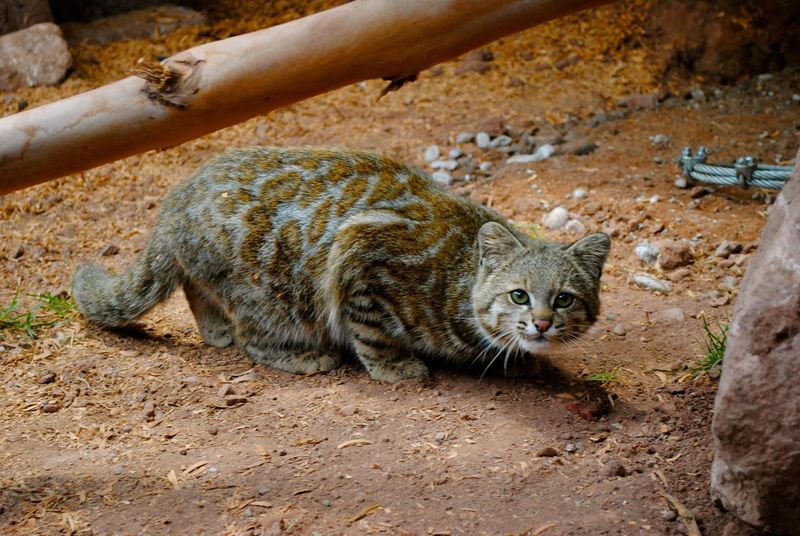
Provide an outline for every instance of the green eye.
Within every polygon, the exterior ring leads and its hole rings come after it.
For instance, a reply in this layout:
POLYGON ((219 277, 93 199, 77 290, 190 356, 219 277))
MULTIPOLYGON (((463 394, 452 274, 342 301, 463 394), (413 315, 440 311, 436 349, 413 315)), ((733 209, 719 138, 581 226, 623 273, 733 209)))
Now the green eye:
POLYGON ((575 298, 573 294, 567 293, 561 293, 556 296, 554 303, 555 308, 567 308, 573 304, 575 298))
POLYGON ((511 299, 513 303, 520 305, 525 305, 529 303, 530 299, 528 295, 524 290, 520 289, 514 289, 509 294, 511 299))

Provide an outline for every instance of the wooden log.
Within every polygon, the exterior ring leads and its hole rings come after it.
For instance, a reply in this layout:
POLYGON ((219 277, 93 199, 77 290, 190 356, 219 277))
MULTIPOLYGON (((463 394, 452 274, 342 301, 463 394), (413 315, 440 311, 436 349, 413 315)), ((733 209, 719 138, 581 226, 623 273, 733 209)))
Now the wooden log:
POLYGON ((381 77, 401 81, 437 63, 448 60, 498 38, 576 11, 603 4, 611 0, 358 0, 278 26, 194 47, 169 58, 162 64, 139 66, 139 76, 132 76, 96 89, 0 119, 0 195, 149 150, 173 146, 266 112, 362 80, 381 77))

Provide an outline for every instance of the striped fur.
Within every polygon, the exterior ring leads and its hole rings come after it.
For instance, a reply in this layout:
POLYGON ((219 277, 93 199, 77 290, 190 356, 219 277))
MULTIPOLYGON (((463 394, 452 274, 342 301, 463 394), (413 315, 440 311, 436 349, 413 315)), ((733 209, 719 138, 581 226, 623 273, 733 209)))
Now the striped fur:
POLYGON ((584 332, 597 318, 599 277, 609 249, 608 236, 598 232, 570 245, 534 240, 514 230, 499 214, 474 202, 439 189, 425 175, 394 160, 376 154, 339 149, 299 148, 255 148, 230 151, 202 167, 196 174, 182 182, 165 199, 151 240, 132 268, 118 277, 93 264, 77 268, 72 289, 79 310, 91 321, 104 326, 121 326, 133 321, 182 285, 204 340, 216 347, 236 343, 256 360, 295 373, 309 373, 337 368, 342 352, 354 352, 374 379, 390 381, 427 376, 428 370, 421 358, 441 358, 463 363, 488 362, 498 357, 539 351, 550 341, 569 340, 584 332), (557 295, 568 292, 576 298, 569 308, 553 307, 557 295), (520 288, 531 298, 526 305, 514 303, 508 293, 520 288), (553 323, 543 334, 531 329, 536 319, 553 323))

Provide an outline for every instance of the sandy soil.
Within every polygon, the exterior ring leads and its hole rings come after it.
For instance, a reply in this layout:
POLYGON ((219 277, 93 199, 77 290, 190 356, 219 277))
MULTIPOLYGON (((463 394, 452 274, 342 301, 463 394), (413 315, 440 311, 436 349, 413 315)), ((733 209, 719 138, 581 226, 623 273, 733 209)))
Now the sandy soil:
MULTIPOLYGON (((715 374, 692 372, 703 350, 701 317, 725 321, 769 207, 766 193, 729 187, 708 193, 673 186, 679 171, 672 160, 685 145, 707 145, 718 163, 749 153, 768 163, 787 163, 798 146, 800 73, 786 72, 718 89, 693 79, 664 88, 636 39, 635 16, 620 6, 559 21, 490 45, 495 59, 476 69, 474 60, 454 61, 421 74, 419 81, 376 102, 382 83, 369 81, 274 112, 176 148, 138 156, 0 198, 0 304, 7 305, 18 292, 25 308, 35 306, 30 294, 68 291, 72 268, 82 260, 96 260, 122 270, 143 247, 163 194, 207 157, 227 147, 255 144, 324 144, 378 149, 425 168, 422 151, 433 143, 449 150, 460 131, 492 130, 554 138, 589 138, 598 147, 588 155, 561 154, 531 165, 505 165, 506 154, 463 143, 460 148, 494 164, 491 173, 453 183, 456 190, 487 203, 546 238, 568 241, 576 236, 538 226, 547 211, 560 203, 577 216, 588 230, 614 231, 614 248, 603 279, 604 315, 590 335, 548 357, 554 369, 536 378, 509 379, 475 370, 435 369, 431 382, 390 385, 372 381, 356 362, 332 373, 303 377, 255 366, 239 350, 204 347, 182 296, 178 294, 125 333, 103 331, 73 316, 33 338, 7 329, 0 344, 0 531, 4 534, 294 534, 529 535, 680 534, 688 531, 660 491, 665 491, 691 510, 705 535, 750 533, 711 503, 708 487, 715 374), (682 278, 642 263, 632 252, 640 240, 693 239, 693 261, 682 278), (668 295, 640 289, 629 281, 634 271, 677 279, 668 295), (667 93, 675 94, 652 109, 620 108, 616 101, 628 93, 667 93), (608 414, 588 421, 566 407, 591 396, 613 402, 608 414), (713 254, 722 239, 750 246, 727 263, 713 254), (613 377, 603 393, 587 377, 610 370, 613 377), (684 99, 684 91, 700 87, 704 99, 684 99), (584 199, 567 198, 579 186, 589 191, 584 199), (658 145, 649 138, 659 133, 670 139, 658 145)), ((22 99, 32 106, 115 80, 141 55, 170 53, 233 30, 223 20, 212 27, 154 39, 75 49, 76 70, 62 86, 21 91, 2 100, 4 115, 16 111, 22 99)))

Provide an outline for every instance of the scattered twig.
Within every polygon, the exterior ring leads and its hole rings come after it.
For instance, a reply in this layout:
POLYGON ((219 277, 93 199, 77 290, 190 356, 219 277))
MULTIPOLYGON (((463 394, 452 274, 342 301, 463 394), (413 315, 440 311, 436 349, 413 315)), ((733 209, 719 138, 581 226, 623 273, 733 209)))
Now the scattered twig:
POLYGON ((662 490, 660 490, 660 494, 669 501, 686 527, 688 536, 702 536, 693 513, 685 506, 674 497, 662 490))

